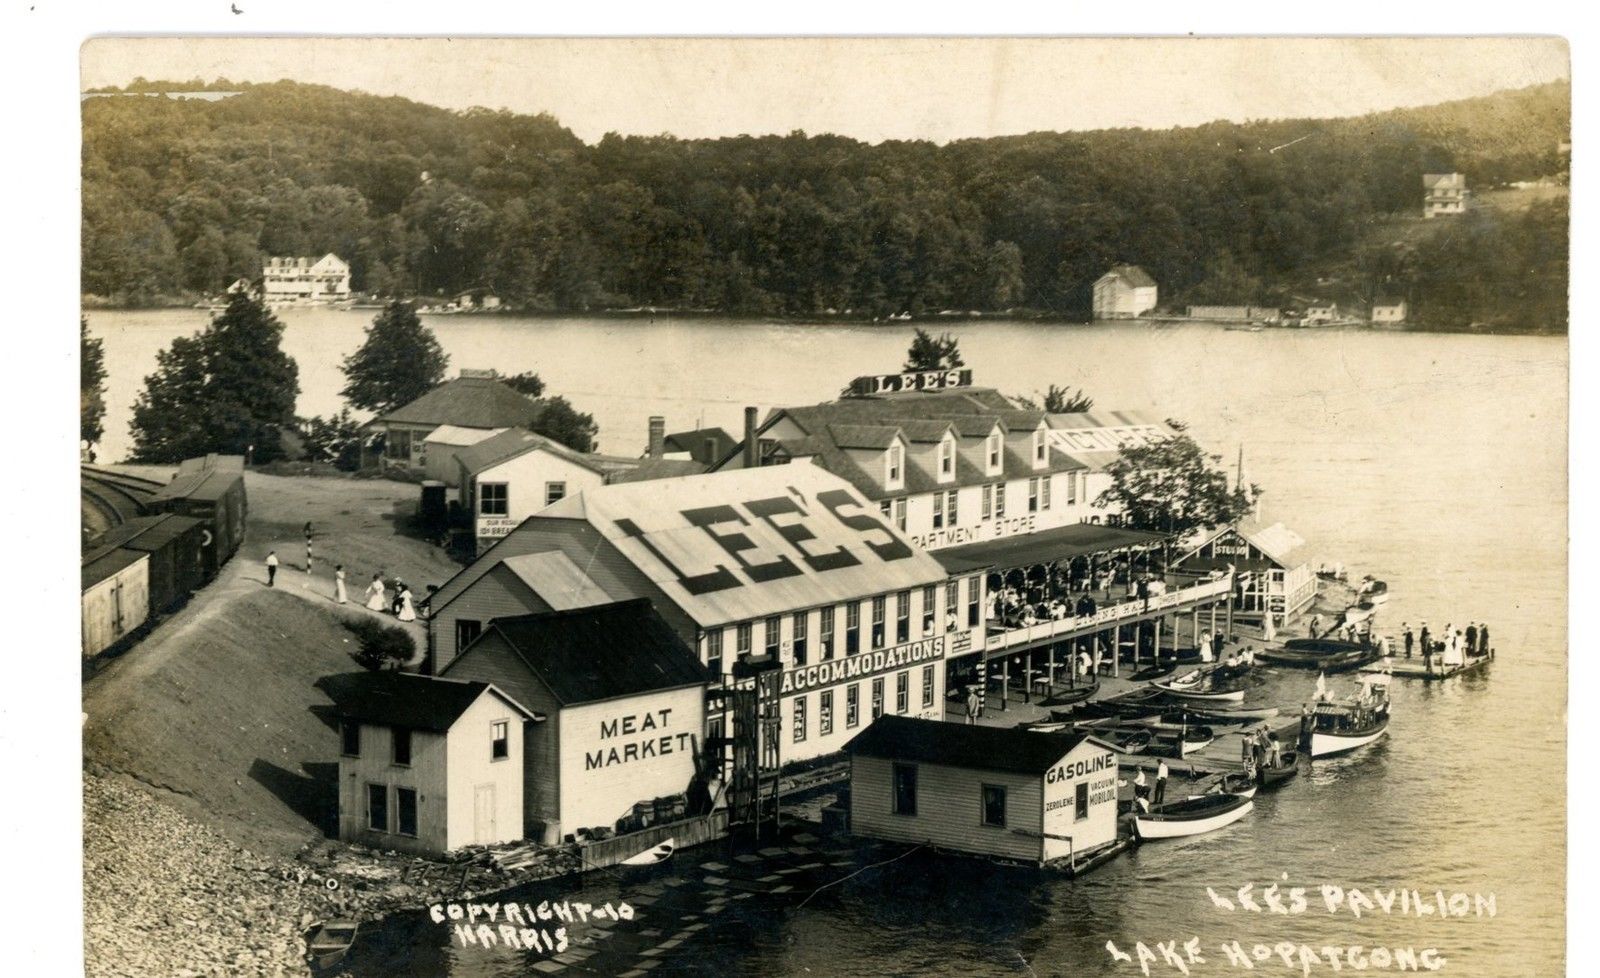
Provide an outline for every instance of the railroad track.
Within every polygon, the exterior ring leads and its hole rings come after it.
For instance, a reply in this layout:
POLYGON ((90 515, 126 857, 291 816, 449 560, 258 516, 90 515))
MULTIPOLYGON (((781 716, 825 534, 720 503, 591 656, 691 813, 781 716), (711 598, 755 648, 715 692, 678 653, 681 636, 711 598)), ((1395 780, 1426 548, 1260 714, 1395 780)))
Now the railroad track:
POLYGON ((91 539, 146 513, 146 501, 161 486, 159 482, 85 466, 81 466, 80 494, 81 498, 81 522, 86 539, 91 539))

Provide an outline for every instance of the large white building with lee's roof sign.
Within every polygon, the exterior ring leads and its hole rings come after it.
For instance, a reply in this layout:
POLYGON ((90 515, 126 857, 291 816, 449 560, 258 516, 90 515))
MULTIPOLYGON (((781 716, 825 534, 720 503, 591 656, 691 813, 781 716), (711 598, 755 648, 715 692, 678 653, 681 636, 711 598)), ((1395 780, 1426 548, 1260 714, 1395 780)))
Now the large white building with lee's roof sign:
MULTIPOLYGON (((449 663, 492 619, 602 601, 646 597, 717 678, 729 676, 738 660, 769 656, 781 663, 781 759, 784 763, 834 753, 877 714, 943 717, 944 656, 981 646, 981 576, 951 581, 942 566, 881 516, 879 509, 844 480, 814 465, 796 465, 595 487, 567 497, 524 521, 433 595, 430 622, 430 660, 436 670, 449 663), (535 562, 522 559, 533 554, 552 554, 535 562)), ((710 734, 720 737, 722 718, 712 709, 710 734)))

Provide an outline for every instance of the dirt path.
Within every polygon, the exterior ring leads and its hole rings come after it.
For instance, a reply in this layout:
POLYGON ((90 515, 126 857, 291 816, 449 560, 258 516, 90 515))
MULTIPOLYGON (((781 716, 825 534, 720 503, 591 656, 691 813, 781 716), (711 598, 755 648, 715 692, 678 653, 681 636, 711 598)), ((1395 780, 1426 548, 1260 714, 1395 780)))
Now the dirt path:
MULTIPOLYGON (((437 548, 397 532, 397 518, 415 503, 417 486, 384 481, 247 474, 250 514, 244 543, 216 579, 139 643, 84 683, 84 763, 97 772, 121 775, 157 789, 166 801, 244 844, 286 852, 328 831, 331 799, 329 772, 337 763, 337 741, 326 687, 330 678, 356 671, 346 619, 381 614, 362 607, 362 588, 373 573, 408 581, 416 595, 447 579, 459 568, 437 548), (341 606, 333 600, 333 563, 345 564, 351 602, 341 606), (316 559, 311 575, 305 572, 305 521, 312 521, 316 559), (280 562, 275 587, 267 587, 263 558, 276 549, 280 562)), ((403 625, 416 639, 419 659, 426 640, 422 621, 403 625)))

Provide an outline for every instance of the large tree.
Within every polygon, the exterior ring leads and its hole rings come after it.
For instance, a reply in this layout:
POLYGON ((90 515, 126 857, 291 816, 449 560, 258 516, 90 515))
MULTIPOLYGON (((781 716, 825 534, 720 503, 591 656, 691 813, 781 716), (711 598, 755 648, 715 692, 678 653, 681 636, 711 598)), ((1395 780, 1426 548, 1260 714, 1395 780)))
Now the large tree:
POLYGON ((237 292, 206 329, 189 337, 180 337, 158 355, 157 371, 146 378, 146 386, 133 407, 134 458, 138 461, 167 463, 211 452, 252 455, 256 461, 268 461, 282 455, 280 433, 294 425, 294 406, 299 390, 297 365, 281 348, 283 326, 255 297, 237 292))
POLYGON ((392 300, 373 321, 360 348, 344 360, 342 368, 348 382, 340 393, 353 407, 382 413, 414 400, 442 382, 449 359, 433 333, 422 323, 411 304, 392 300))
POLYGON ((1193 530, 1231 524, 1248 514, 1259 491, 1255 485, 1230 487, 1219 456, 1207 454, 1189 435, 1180 432, 1154 442, 1124 447, 1106 469, 1113 482, 1096 501, 1097 506, 1121 511, 1130 526, 1180 537, 1193 530))
POLYGON ((80 317, 80 440, 91 447, 99 441, 103 434, 103 422, 105 411, 105 391, 106 369, 104 363, 103 340, 89 336, 86 318, 80 317))
POLYGON ((903 367, 906 372, 944 370, 962 367, 964 363, 959 350, 958 340, 948 332, 936 338, 921 328, 917 328, 907 354, 907 360, 903 367))
POLYGON ((538 400, 541 409, 529 427, 537 433, 550 438, 580 452, 593 452, 599 429, 592 415, 577 411, 564 397, 554 396, 538 400))

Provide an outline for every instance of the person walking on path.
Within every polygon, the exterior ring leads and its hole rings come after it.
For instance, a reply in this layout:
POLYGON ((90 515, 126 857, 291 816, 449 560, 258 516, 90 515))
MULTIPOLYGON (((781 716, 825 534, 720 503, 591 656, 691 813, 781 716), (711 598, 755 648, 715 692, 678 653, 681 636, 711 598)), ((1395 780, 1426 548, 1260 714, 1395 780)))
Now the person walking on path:
POLYGON ((975 724, 981 710, 981 701, 976 686, 968 686, 966 698, 966 721, 969 725, 975 724))
POLYGON ((414 609, 412 592, 402 582, 398 598, 399 604, 397 616, 400 621, 406 622, 415 621, 417 616, 414 609))
POLYGON ((366 590, 367 598, 366 606, 369 610, 382 611, 386 609, 386 592, 381 573, 376 573, 366 590))
POLYGON ((1465 630, 1466 652, 1469 655, 1476 655, 1478 651, 1478 630, 1474 624, 1470 622, 1465 630))
POLYGON ((1158 807, 1163 804, 1167 781, 1169 773, 1165 760, 1161 759, 1158 764, 1153 800, 1154 805, 1158 807))
POLYGON ((1409 659, 1413 656, 1414 638, 1412 630, 1408 623, 1403 623, 1403 640, 1404 654, 1405 658, 1409 659))
POLYGON ((267 573, 267 587, 275 587, 275 578, 279 562, 277 557, 275 551, 270 551, 265 560, 265 564, 267 573))
POLYGON ((335 599, 337 603, 342 604, 348 603, 346 584, 346 576, 344 568, 342 564, 336 566, 335 573, 335 599))

